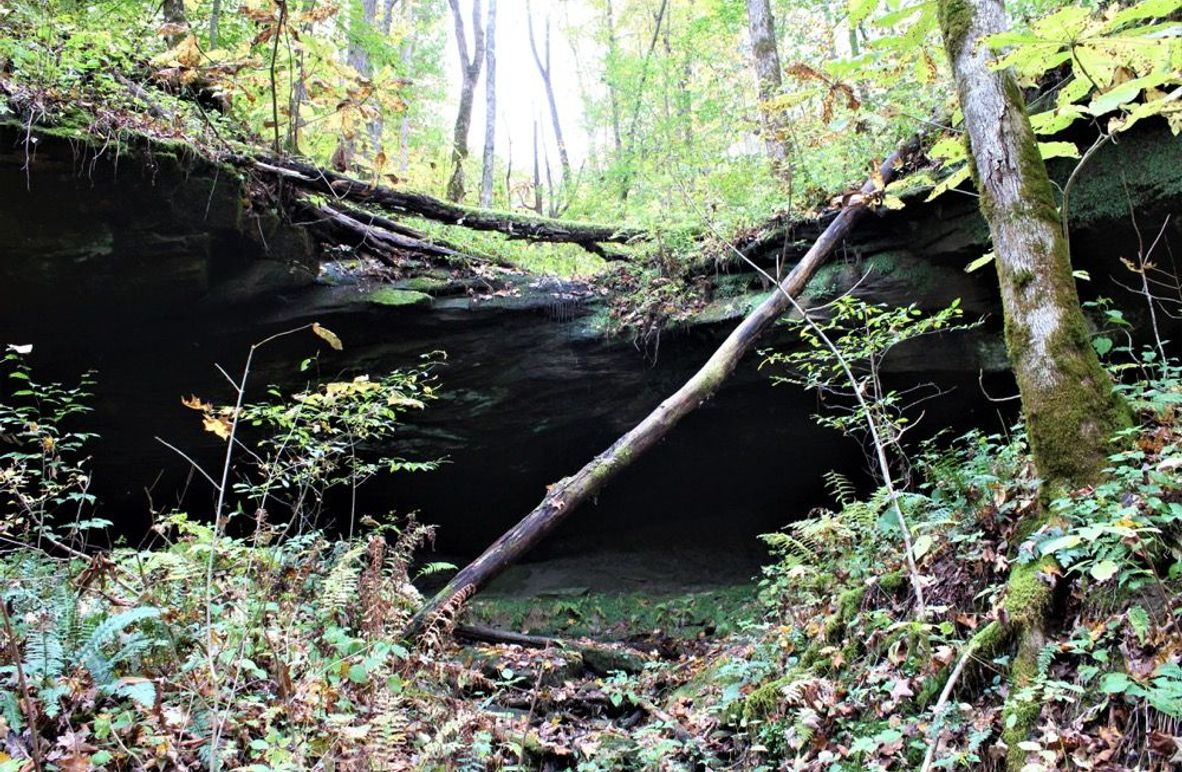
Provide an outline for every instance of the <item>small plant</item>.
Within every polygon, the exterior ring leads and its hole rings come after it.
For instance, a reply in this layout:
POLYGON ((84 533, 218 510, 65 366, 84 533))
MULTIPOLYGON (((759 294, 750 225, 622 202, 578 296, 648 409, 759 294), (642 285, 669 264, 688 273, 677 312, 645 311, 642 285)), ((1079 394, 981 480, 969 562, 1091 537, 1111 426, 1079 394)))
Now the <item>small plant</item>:
POLYGON ((86 445, 96 436, 75 426, 76 419, 92 411, 87 402, 94 382, 92 373, 85 375, 77 386, 69 387, 55 383, 43 383, 34 379, 27 357, 31 352, 32 346, 8 345, 0 364, 7 380, 8 398, 0 402, 0 473, 0 535, 27 541, 60 545, 63 540, 72 541, 89 530, 106 526, 107 522, 86 517, 87 510, 94 502, 84 454, 86 445))

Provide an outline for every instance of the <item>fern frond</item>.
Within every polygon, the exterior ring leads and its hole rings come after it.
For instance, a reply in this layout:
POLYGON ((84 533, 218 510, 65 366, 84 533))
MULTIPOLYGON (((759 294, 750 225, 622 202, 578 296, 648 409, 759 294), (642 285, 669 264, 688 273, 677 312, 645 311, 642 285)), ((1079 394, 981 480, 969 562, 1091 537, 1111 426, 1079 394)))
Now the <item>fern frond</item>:
POLYGON ((405 760, 404 748, 408 741, 408 730, 409 722, 403 704, 403 699, 386 688, 381 687, 374 698, 370 723, 371 728, 368 739, 371 769, 394 769, 405 760))
POLYGON ((83 665, 91 674, 97 684, 104 685, 111 681, 115 665, 136 656, 147 648, 149 642, 144 636, 136 634, 130 637, 113 657, 104 656, 103 648, 131 626, 148 619, 159 618, 160 612, 158 608, 144 606, 130 609, 107 618, 94 629, 84 646, 78 651, 75 661, 83 665))
POLYGON ((850 479, 842 473, 832 470, 823 474, 824 484, 839 505, 845 507, 857 501, 857 494, 856 487, 850 479))
POLYGON ((433 651, 441 648, 445 637, 450 634, 468 598, 475 594, 476 586, 469 583, 456 592, 441 605, 427 621, 423 631, 419 638, 419 644, 424 651, 433 651))
POLYGON ((337 557, 328 573, 325 577, 321 596, 323 609, 335 616, 339 616, 357 597, 359 577, 362 569, 358 559, 367 549, 366 542, 360 542, 347 549, 337 557))

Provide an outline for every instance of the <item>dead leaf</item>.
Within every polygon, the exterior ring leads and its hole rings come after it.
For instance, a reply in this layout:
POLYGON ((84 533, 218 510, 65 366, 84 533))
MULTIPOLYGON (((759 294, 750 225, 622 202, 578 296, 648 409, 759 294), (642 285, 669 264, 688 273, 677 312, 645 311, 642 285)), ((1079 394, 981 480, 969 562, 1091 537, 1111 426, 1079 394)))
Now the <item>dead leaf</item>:
POLYGON ((222 417, 216 417, 206 414, 203 418, 203 428, 207 431, 212 433, 224 440, 228 440, 231 430, 231 423, 226 419, 222 417))
POLYGON ((331 348, 337 351, 343 351, 343 344, 340 338, 333 332, 323 327, 318 322, 312 324, 312 329, 313 333, 328 343, 331 348))
POLYGON ((181 402, 182 405, 190 409, 202 412, 212 412, 213 408, 212 404, 202 402, 201 400, 194 395, 190 395, 188 398, 182 397, 181 402))

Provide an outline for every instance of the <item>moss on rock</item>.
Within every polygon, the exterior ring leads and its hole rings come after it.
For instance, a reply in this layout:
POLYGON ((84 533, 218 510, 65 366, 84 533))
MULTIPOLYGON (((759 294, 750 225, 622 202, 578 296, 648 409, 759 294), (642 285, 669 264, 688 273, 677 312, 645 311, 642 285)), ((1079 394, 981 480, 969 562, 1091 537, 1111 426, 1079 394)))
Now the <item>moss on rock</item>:
POLYGON ((366 293, 366 300, 372 303, 387 306, 408 306, 429 304, 432 300, 431 296, 422 292, 411 290, 406 290, 384 287, 366 293))

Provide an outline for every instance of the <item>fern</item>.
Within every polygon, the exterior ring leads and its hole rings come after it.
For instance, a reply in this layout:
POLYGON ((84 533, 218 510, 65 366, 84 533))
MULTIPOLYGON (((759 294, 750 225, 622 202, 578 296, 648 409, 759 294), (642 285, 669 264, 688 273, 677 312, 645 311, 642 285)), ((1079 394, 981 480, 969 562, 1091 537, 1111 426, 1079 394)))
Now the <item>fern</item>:
POLYGON ((155 686, 151 681, 140 678, 124 678, 115 683, 108 686, 104 690, 113 695, 130 699, 145 708, 152 708, 156 705, 157 693, 155 686))

